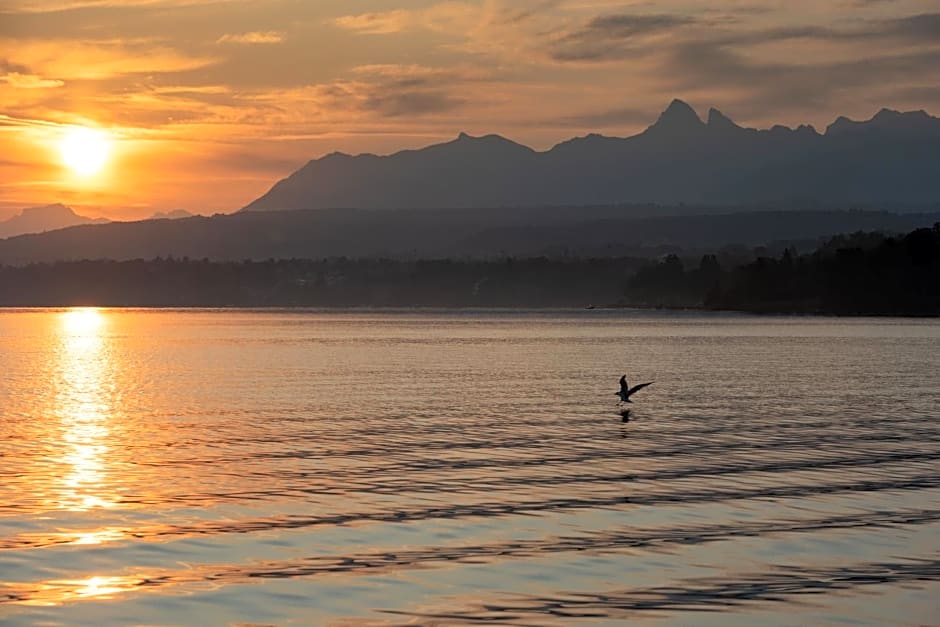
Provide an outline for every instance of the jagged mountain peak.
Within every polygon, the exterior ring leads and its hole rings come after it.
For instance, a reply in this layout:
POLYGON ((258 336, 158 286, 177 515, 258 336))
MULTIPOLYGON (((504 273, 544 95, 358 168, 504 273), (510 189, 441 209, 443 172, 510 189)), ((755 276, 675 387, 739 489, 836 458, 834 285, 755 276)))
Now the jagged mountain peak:
POLYGON ((678 99, 674 99, 664 111, 660 115, 653 127, 662 126, 678 127, 701 126, 703 123, 697 113, 689 104, 682 100, 678 99))
POLYGON ((694 109, 686 102, 678 98, 674 98, 661 115, 668 116, 689 116, 698 119, 698 116, 694 109))
POLYGON ((499 134, 490 134, 475 136, 462 131, 458 135, 456 139, 448 143, 448 145, 457 145, 461 146, 470 145, 497 146, 501 146, 519 148, 523 148, 528 151, 532 150, 528 147, 513 141, 499 134))
POLYGON ((708 110, 707 126, 711 128, 722 129, 741 129, 741 127, 719 110, 713 107, 708 110))

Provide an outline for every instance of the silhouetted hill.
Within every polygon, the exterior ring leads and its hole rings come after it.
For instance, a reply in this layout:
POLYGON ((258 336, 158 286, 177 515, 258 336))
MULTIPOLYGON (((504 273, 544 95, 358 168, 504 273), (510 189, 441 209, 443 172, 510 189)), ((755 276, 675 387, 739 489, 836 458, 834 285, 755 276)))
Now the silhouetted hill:
POLYGON ((657 256, 677 250, 694 251, 710 250, 726 244, 753 246, 778 241, 814 246, 819 238, 840 232, 863 230, 903 232, 940 221, 940 213, 904 214, 868 211, 788 211, 725 213, 700 208, 693 216, 688 208, 649 206, 608 207, 423 210, 326 210, 241 213, 171 220, 155 220, 83 226, 0 241, 0 265, 78 259, 130 259, 174 256, 220 260, 347 257, 434 258, 487 258, 508 256, 657 256))
POLYGON ((714 108, 704 123, 689 105, 676 99, 646 131, 630 138, 612 138, 593 134, 561 143, 546 152, 538 152, 498 136, 472 137, 462 133, 456 140, 418 150, 403 151, 389 156, 332 154, 310 162, 243 209, 249 211, 331 208, 428 208, 604 205, 628 203, 699 204, 734 206, 761 204, 784 208, 793 204, 827 207, 852 205, 875 206, 930 205, 940 201, 940 120, 920 111, 903 113, 884 109, 868 121, 856 122, 840 117, 822 135, 810 126, 761 130, 740 127, 714 108))
POLYGON ((31 233, 39 233, 84 224, 97 224, 108 223, 107 219, 102 218, 94 219, 76 214, 72 209, 61 204, 54 204, 50 205, 34 207, 23 209, 21 213, 5 221, 0 222, 0 239, 31 233))

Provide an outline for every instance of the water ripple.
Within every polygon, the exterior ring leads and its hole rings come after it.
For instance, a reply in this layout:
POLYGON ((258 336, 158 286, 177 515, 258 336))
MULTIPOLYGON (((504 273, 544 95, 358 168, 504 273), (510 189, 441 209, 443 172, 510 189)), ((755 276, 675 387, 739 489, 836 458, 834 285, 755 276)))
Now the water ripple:
POLYGON ((140 615, 160 624, 472 623, 567 624, 577 619, 628 620, 647 616, 695 624, 705 612, 734 614, 759 607, 796 622, 811 623, 800 598, 810 598, 839 622, 927 624, 933 615, 915 613, 940 581, 935 554, 940 531, 940 324, 933 321, 853 321, 620 313, 363 313, 88 310, 0 312, 0 622, 4 624, 125 623, 140 615), (629 367, 633 377, 656 381, 632 407, 631 421, 621 422, 614 393, 620 370, 629 367))

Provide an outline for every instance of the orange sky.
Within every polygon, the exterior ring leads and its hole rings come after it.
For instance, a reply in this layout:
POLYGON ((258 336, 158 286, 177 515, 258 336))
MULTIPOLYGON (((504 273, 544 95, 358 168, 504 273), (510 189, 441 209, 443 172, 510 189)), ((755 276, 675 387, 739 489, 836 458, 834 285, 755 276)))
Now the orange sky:
POLYGON ((838 113, 866 119, 883 106, 940 112, 940 0, 661 0, 443 0, 318 2, 309 0, 0 0, 0 220, 27 206, 63 201, 87 215, 132 220, 177 207, 204 214, 237 210, 308 160, 333 151, 385 153, 451 138, 461 130, 476 134, 496 132, 540 149, 587 131, 626 135, 648 126, 673 97, 682 97, 701 110, 715 105, 741 123, 756 125, 811 123, 824 128, 838 113), (58 143, 73 124, 103 128, 113 139, 107 166, 97 176, 78 177, 62 165, 58 143))

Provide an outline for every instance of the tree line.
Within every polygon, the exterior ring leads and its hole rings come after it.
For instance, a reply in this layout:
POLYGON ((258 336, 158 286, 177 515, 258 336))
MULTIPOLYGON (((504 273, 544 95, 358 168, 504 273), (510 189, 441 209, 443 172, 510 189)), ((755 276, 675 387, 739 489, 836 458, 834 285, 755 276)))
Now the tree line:
POLYGON ((642 269, 628 281, 623 303, 651 307, 682 307, 767 313, 813 313, 843 315, 940 315, 940 227, 940 222, 931 228, 916 229, 903 237, 861 232, 833 237, 811 254, 800 255, 787 248, 779 257, 764 257, 730 268, 724 268, 713 254, 703 256, 696 267, 687 268, 680 256, 672 255, 642 269))
POLYGON ((708 254, 696 260, 670 254, 656 261, 628 257, 596 258, 535 258, 404 260, 366 258, 272 259, 264 261, 218 262, 207 259, 170 258, 124 261, 94 260, 0 266, 0 307, 56 306, 229 307, 568 307, 611 306, 732 310, 765 313, 812 313, 846 315, 940 315, 940 223, 899 236, 860 232, 831 238, 812 253, 800 254, 790 248, 775 256, 766 256, 757 248, 748 257, 708 254))
POLYGON ((182 258, 122 261, 96 260, 30 264, 22 267, 0 266, 0 306, 35 306, 252 307, 576 307, 609 304, 619 299, 626 280, 645 262, 630 258, 508 258, 496 260, 434 260, 354 259, 343 257, 319 260, 297 259, 271 259, 264 261, 220 262, 182 258))

